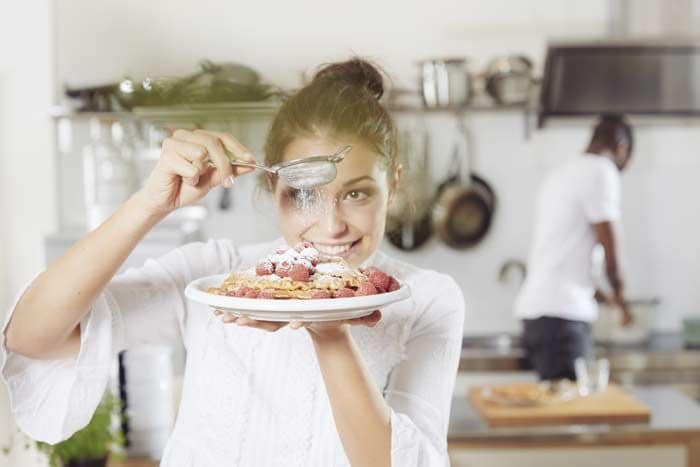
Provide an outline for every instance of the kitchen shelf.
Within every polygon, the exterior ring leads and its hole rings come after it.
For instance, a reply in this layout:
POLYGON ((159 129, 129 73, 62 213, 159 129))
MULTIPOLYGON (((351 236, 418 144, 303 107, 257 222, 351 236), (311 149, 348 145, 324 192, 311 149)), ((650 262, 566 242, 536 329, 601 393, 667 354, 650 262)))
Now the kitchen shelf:
POLYGON ((99 118, 115 120, 133 119, 151 122, 189 122, 218 121, 245 118, 268 117, 273 115, 280 106, 281 101, 270 101, 212 104, 200 104, 169 106, 136 107, 131 111, 99 112, 90 111, 82 112, 59 106, 51 107, 48 114, 55 119, 82 119, 99 118))
POLYGON ((481 103, 477 104, 468 104, 459 106, 445 107, 439 107, 435 108, 425 107, 400 105, 396 106, 388 106, 387 110, 392 113, 448 113, 467 114, 473 112, 485 113, 486 112, 533 112, 536 110, 526 103, 520 104, 512 104, 506 105, 487 103, 481 103))
POLYGON ((115 120, 134 119, 135 115, 131 112, 125 111, 115 111, 111 112, 103 111, 78 111, 62 106, 53 106, 49 108, 48 113, 50 117, 57 120, 61 119, 82 120, 94 118, 99 118, 115 120))
MULTIPOLYGON (((55 106, 49 109, 49 115, 53 118, 60 118, 79 119, 96 117, 117 119, 132 118, 154 121, 182 121, 206 119, 211 120, 219 120, 234 117, 245 116, 272 116, 281 104, 280 100, 259 102, 181 105, 173 106, 152 106, 136 107, 131 111, 116 111, 112 112, 100 111, 77 111, 61 106, 55 106)), ((515 104, 496 104, 489 102, 484 102, 448 107, 439 107, 433 108, 415 105, 388 105, 387 110, 392 113, 454 113, 467 114, 473 112, 535 112, 535 108, 529 103, 515 104)))
POLYGON ((273 116, 281 104, 279 100, 258 102, 184 105, 161 107, 137 107, 133 109, 133 114, 143 120, 159 122, 195 122, 217 120, 217 121, 239 118, 268 117, 273 116))
MULTIPOLYGON (((199 104, 168 106, 136 107, 131 111, 99 112, 90 111, 82 112, 59 106, 51 107, 48 114, 55 119, 83 120, 94 118, 117 121, 122 120, 134 120, 159 124, 187 123, 194 124, 202 124, 206 122, 240 120, 263 118, 271 118, 280 107, 282 101, 276 100, 269 101, 213 104, 199 104)), ((461 106, 432 108, 418 105, 398 105, 388 104, 387 109, 392 115, 411 114, 452 114, 458 117, 464 117, 474 113, 509 113, 518 112, 523 114, 523 131, 525 139, 529 139, 534 127, 533 119, 537 112, 536 104, 532 102, 516 104, 498 104, 491 101, 473 101, 461 106)))

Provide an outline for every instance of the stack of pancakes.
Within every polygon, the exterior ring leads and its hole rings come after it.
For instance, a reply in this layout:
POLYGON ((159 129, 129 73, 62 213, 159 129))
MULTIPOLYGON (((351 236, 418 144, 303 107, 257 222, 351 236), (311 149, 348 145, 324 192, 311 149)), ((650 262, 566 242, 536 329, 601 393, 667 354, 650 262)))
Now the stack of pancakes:
POLYGON ((360 271, 354 270, 341 257, 324 257, 308 244, 302 243, 293 248, 281 249, 261 260, 256 267, 231 273, 219 287, 209 289, 209 293, 248 298, 279 299, 302 299, 348 297, 354 295, 360 284, 367 281, 367 277, 360 271))

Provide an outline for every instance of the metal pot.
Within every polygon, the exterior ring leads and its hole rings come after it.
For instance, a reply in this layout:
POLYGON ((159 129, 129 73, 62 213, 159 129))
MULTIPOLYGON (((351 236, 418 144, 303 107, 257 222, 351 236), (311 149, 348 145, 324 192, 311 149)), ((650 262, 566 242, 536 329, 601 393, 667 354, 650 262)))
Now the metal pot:
POLYGON ((425 107, 434 108, 457 107, 466 103, 471 95, 473 80, 472 76, 467 67, 467 60, 459 58, 450 58, 446 59, 436 59, 423 61, 419 64, 421 69, 420 80, 420 87, 425 107))
POLYGON ((485 72, 486 90, 491 97, 499 103, 508 105, 526 103, 529 99, 533 78, 533 66, 531 61, 527 57, 519 55, 511 55, 493 59, 489 64, 485 72))

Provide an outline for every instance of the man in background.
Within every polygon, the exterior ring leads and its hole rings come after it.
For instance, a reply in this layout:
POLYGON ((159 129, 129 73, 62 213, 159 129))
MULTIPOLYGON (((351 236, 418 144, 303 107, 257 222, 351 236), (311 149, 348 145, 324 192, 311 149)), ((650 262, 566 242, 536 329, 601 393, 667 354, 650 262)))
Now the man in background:
POLYGON ((583 154, 552 171, 541 185, 536 202, 533 243, 528 264, 528 274, 515 303, 515 313, 524 323, 524 344, 530 361, 541 380, 567 379, 575 380, 574 362, 577 357, 591 358, 593 349, 591 323, 597 319, 596 289, 594 285, 592 255, 595 245, 601 244, 605 253, 605 271, 614 296, 609 299, 621 309, 623 326, 631 323, 631 316, 625 300, 623 283, 617 263, 617 241, 614 226, 621 216, 621 186, 620 173, 630 161, 633 144, 633 132, 622 116, 601 116, 595 127, 589 145, 583 154))

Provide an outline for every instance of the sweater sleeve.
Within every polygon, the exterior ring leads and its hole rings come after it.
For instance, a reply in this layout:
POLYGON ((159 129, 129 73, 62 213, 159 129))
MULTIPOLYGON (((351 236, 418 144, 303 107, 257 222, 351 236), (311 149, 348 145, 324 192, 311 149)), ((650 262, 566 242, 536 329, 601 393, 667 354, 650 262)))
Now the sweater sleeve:
POLYGON ((465 305, 461 290, 450 276, 435 273, 429 280, 431 289, 434 293, 412 327, 407 343, 405 359, 393 370, 384 396, 392 410, 391 418, 392 434, 392 465, 404 467, 422 467, 449 466, 446 443, 450 409, 461 349, 465 305))
POLYGON ((16 353, 9 352, 4 343, 5 332, 17 302, 34 281, 30 282, 11 306, 0 335, 0 377, 9 390, 11 409, 19 428, 34 439, 54 443, 66 439, 89 422, 106 389, 115 355, 122 350, 142 344, 173 344, 187 341, 184 332, 187 319, 187 305, 184 295, 184 286, 195 278, 230 270, 238 260, 235 250, 225 241, 212 241, 205 243, 192 243, 174 250, 160 258, 148 260, 142 267, 129 269, 112 280, 99 295, 80 324, 80 351, 75 357, 57 360, 32 359, 16 353))

